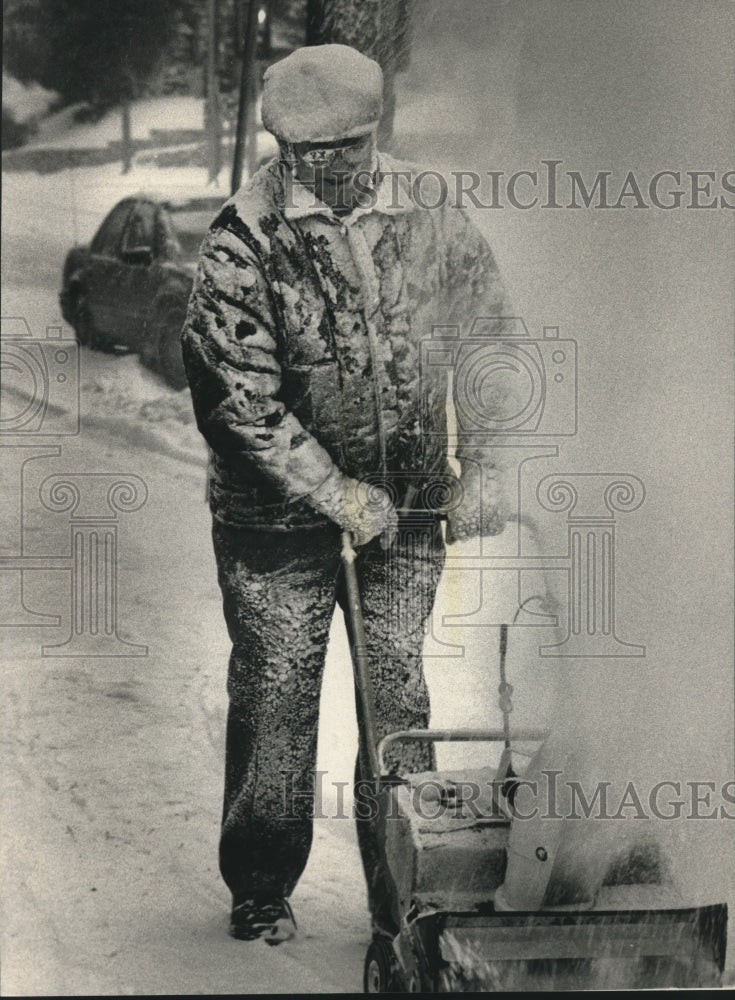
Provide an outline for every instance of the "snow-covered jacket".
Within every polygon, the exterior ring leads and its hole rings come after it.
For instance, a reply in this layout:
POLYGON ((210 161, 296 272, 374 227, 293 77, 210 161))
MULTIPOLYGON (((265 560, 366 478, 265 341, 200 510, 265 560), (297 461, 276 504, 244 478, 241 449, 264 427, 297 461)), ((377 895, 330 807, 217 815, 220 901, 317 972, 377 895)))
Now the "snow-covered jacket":
MULTIPOLYGON (((209 501, 216 519, 236 526, 282 528, 323 524, 329 511, 317 513, 308 496, 338 471, 355 479, 411 473, 430 478, 447 471, 446 398, 447 366, 424 364, 434 327, 460 324, 465 330, 476 316, 509 317, 511 313, 491 248, 462 209, 446 204, 436 208, 420 207, 406 173, 416 176, 418 168, 380 155, 380 172, 372 203, 338 219, 304 187, 291 181, 276 159, 262 168, 223 208, 205 237, 182 338, 183 354, 198 426, 212 450, 209 501)), ((460 441, 457 458, 466 459, 473 444, 460 441)))

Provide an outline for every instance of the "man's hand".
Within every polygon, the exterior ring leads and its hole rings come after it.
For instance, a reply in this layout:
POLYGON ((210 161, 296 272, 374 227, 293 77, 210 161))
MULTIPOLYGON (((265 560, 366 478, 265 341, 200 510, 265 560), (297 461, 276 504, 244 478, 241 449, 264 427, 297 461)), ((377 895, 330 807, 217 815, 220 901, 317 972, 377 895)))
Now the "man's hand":
POLYGON ((366 544, 377 536, 381 536, 381 544, 387 549, 394 539, 398 526, 398 515, 389 495, 386 491, 378 486, 364 484, 355 480, 350 480, 352 496, 346 504, 341 524, 343 528, 351 533, 354 547, 358 547, 366 544))
POLYGON ((459 503, 446 510, 447 520, 446 543, 450 544, 480 536, 493 536, 502 532, 505 522, 501 509, 500 485, 496 470, 482 470, 474 464, 464 468, 459 483, 461 496, 459 503))
POLYGON ((398 514, 387 491, 376 485, 369 485, 344 475, 335 469, 325 482, 307 498, 314 508, 329 517, 351 534, 353 546, 358 547, 366 544, 379 535, 384 548, 388 548, 392 542, 398 528, 398 514))

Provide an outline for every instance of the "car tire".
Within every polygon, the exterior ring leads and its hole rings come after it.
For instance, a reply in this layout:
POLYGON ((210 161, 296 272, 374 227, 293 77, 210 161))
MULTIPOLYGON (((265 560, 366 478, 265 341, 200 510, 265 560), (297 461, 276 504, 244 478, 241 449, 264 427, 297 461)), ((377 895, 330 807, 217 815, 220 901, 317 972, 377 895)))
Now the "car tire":
POLYGON ((71 311, 71 325, 75 332, 78 343, 84 346, 91 346, 96 337, 90 309, 84 292, 80 289, 74 294, 71 311))
POLYGON ((79 343, 93 350, 109 352, 113 350, 113 346, 97 329, 94 323, 88 301, 84 291, 80 289, 74 296, 72 308, 72 325, 79 343))
POLYGON ((152 341, 155 346, 155 354, 158 372, 168 385, 177 390, 188 386, 182 356, 180 338, 186 315, 186 308, 177 303, 172 303, 157 310, 152 326, 152 341))

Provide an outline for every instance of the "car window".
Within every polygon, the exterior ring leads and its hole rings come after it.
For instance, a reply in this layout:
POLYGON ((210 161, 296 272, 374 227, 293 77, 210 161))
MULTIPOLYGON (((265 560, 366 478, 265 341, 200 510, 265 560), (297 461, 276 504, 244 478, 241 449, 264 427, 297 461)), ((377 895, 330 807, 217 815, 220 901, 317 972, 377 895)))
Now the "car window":
POLYGON ((142 202, 137 205, 132 214, 126 227, 123 242, 123 252, 145 247, 154 250, 156 242, 156 206, 149 202, 142 202))
POLYGON ((132 207, 132 202, 125 201, 115 206, 103 222, 94 238, 90 248, 92 253, 107 256, 116 256, 119 250, 122 234, 132 207))

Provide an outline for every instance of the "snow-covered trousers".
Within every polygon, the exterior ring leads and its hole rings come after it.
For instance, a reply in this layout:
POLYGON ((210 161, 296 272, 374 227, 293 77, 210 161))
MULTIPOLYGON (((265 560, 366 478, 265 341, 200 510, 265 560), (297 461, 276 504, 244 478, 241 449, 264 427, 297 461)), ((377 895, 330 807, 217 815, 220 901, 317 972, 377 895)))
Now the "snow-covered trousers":
MULTIPOLYGON (((337 526, 285 532, 261 532, 228 527, 214 521, 213 538, 226 621, 233 645, 228 674, 229 713, 227 726, 225 791, 220 847, 220 870, 236 901, 262 895, 290 896, 306 864, 312 839, 319 698, 329 632, 336 601, 345 609, 346 599, 340 556, 340 534, 337 526)), ((444 562, 444 545, 439 525, 431 521, 419 528, 402 529, 387 553, 376 539, 358 550, 355 565, 360 587, 374 694, 378 737, 392 730, 428 726, 429 699, 420 659, 426 628, 444 562)), ((367 818, 356 821, 371 910, 379 923, 387 900, 369 808, 367 818)), ((390 770, 414 772, 432 768, 433 752, 429 745, 407 741, 391 745, 386 756, 390 770)), ((362 778, 359 759, 355 776, 362 778)))

